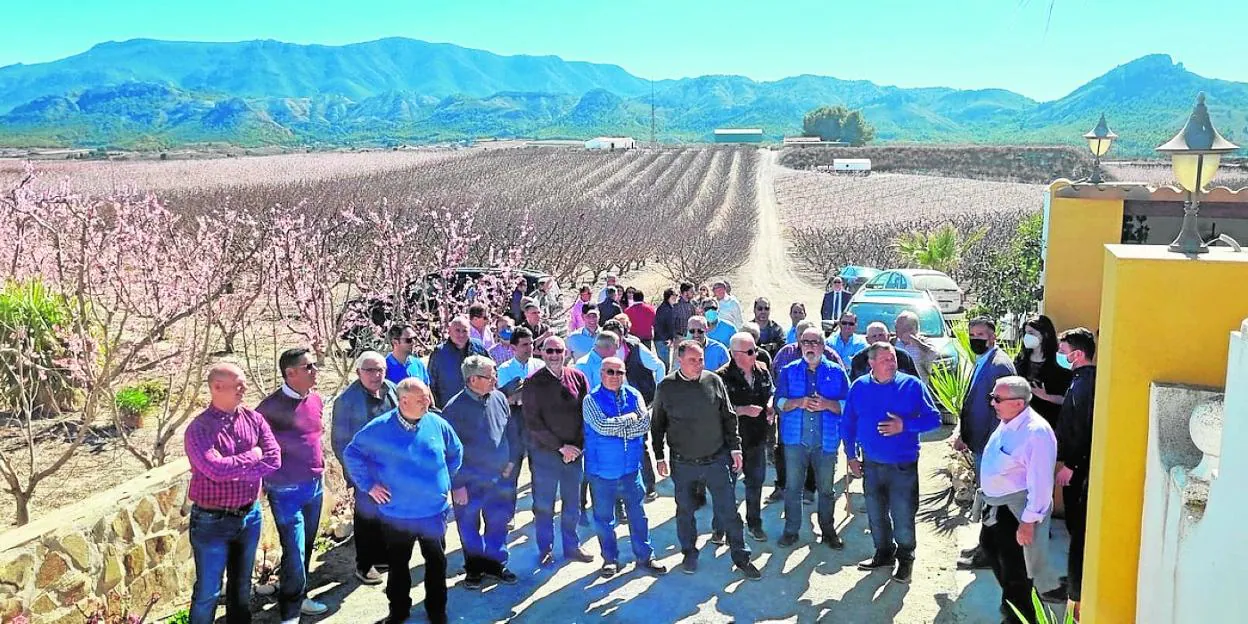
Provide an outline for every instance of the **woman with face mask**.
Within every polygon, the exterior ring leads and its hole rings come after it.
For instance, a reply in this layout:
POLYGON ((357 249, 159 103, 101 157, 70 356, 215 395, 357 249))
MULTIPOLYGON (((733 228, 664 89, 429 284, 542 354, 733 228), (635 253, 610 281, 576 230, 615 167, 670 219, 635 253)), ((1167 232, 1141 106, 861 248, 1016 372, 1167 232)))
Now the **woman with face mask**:
POLYGON ((1058 350, 1057 333, 1051 320, 1042 314, 1028 321, 1024 327, 1023 346, 1015 360, 1014 365, 1018 375, 1028 379, 1032 386, 1031 408, 1055 427, 1064 396, 1069 388, 1072 376, 1068 363, 1063 363, 1058 350))

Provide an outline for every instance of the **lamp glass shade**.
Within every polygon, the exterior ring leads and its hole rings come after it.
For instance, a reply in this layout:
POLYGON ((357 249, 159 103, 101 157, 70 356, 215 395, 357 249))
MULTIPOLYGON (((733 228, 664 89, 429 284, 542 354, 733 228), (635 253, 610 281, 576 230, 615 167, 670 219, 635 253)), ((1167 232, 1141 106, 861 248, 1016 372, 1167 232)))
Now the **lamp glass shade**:
POLYGON ((1220 160, 1220 155, 1212 154, 1173 153, 1172 158, 1172 168, 1178 182, 1183 189, 1189 192, 1198 192, 1211 182, 1216 174, 1220 160), (1198 177, 1200 188, 1197 188, 1197 181, 1198 177))
POLYGON ((1098 158, 1105 155, 1109 151, 1113 138, 1088 138, 1089 147, 1094 156, 1098 158))

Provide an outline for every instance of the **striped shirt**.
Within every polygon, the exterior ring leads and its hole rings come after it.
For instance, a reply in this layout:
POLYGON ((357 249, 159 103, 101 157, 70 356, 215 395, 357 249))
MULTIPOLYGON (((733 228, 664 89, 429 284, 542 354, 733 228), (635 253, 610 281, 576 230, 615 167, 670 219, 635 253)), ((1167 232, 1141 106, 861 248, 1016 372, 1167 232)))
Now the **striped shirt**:
POLYGON ((262 478, 281 467, 281 451, 268 424, 259 413, 242 405, 232 414, 211 405, 188 424, 184 437, 185 450, 191 466, 191 479, 187 497, 194 503, 204 507, 222 509, 234 509, 253 503, 259 496, 262 478))

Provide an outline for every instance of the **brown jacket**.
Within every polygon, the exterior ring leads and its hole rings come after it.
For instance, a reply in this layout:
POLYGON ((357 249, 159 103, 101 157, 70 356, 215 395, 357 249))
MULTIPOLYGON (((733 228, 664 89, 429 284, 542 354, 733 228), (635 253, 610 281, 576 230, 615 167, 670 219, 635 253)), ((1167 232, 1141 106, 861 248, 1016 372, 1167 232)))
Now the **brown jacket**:
POLYGON ((527 380, 522 391, 523 415, 532 447, 554 452, 567 443, 579 449, 584 449, 583 413, 582 408, 583 402, 589 391, 587 380, 583 373, 570 366, 564 366, 561 376, 557 377, 547 368, 540 369, 527 380))

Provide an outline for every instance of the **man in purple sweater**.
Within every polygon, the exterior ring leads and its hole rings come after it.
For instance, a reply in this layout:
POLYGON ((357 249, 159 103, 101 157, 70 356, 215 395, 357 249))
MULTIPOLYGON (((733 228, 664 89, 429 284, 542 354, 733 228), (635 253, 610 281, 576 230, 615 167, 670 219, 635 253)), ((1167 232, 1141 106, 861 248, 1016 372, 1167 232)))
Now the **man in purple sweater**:
POLYGON ((224 574, 228 579, 226 605, 227 622, 251 622, 250 604, 251 576, 261 529, 261 510, 257 504, 263 478, 282 466, 281 452, 268 424, 258 413, 242 404, 247 388, 246 374, 235 364, 222 363, 213 366, 206 377, 212 399, 210 406, 189 423, 184 434, 185 450, 192 470, 187 496, 192 503, 189 526, 189 535, 196 571, 191 597, 190 620, 191 624, 209 624, 214 621, 224 574))
POLYGON ((282 453, 282 467, 266 477, 264 483, 283 553, 279 573, 279 614, 283 624, 297 623, 301 614, 320 615, 329 610, 325 605, 307 598, 307 577, 323 504, 322 474, 324 470, 322 443, 323 425, 322 419, 323 401, 313 390, 317 380, 317 364, 307 348, 292 348, 279 356, 278 367, 283 379, 282 386, 262 401, 257 408, 271 428, 282 453))

